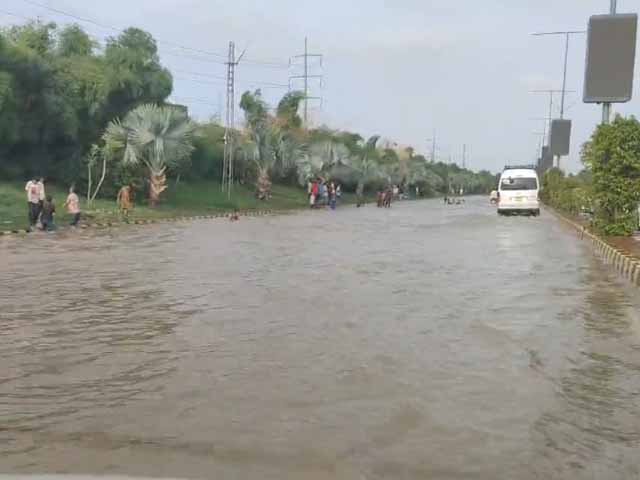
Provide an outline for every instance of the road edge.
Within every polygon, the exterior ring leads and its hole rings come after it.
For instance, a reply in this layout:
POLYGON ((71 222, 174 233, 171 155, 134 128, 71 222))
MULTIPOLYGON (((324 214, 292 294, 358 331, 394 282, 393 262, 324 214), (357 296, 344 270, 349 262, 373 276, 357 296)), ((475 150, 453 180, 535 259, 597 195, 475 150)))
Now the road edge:
POLYGON ((603 261, 603 262, 611 267, 626 280, 636 287, 640 287, 640 260, 628 255, 595 234, 587 230, 586 227, 575 222, 549 206, 545 206, 545 210, 566 223, 577 231, 580 239, 585 239, 590 242, 596 253, 603 261))
MULTIPOLYGON (((169 217, 152 219, 139 219, 128 222, 93 222, 83 223, 78 227, 81 229, 94 229, 135 225, 160 224, 164 223, 187 222, 201 220, 209 220, 227 218, 234 212, 227 211, 214 214, 204 215, 182 216, 169 217)), ((280 214, 287 214, 296 210, 270 210, 250 210, 237 212, 240 217, 251 217, 272 216, 280 214)), ((0 236, 23 235, 34 233, 27 229, 21 228, 22 229, 4 230, 0 230, 0 236)), ((67 228, 66 226, 61 228, 67 228)))

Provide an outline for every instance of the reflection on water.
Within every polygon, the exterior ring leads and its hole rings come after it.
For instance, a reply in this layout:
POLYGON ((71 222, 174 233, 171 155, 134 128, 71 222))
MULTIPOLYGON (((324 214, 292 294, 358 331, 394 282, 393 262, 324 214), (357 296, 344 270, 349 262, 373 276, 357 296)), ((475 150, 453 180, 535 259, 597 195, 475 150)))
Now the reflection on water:
POLYGON ((389 211, 372 208, 307 213, 280 217, 118 229, 99 234, 84 232, 43 235, 24 241, 0 239, 0 473, 58 472, 174 476, 197 478, 487 478, 637 478, 640 474, 640 333, 638 292, 618 283, 583 244, 551 218, 500 218, 480 199, 464 206, 446 207, 439 202, 398 203, 389 211))

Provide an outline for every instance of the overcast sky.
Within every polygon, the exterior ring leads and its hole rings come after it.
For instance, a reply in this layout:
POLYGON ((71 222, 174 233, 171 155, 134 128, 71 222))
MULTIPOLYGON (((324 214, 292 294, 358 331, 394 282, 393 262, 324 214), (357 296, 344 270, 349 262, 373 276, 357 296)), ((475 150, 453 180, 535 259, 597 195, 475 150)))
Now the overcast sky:
MULTIPOLYGON (((298 66, 288 67, 290 57, 303 52, 305 35, 309 38, 310 52, 324 54, 323 66, 312 62, 311 73, 324 75, 323 85, 314 80, 311 94, 323 97, 323 105, 313 101, 311 110, 314 123, 361 132, 364 136, 376 133, 429 155, 434 128, 437 136, 439 159, 461 162, 462 144, 468 144, 468 167, 498 171, 507 163, 533 162, 540 137, 532 133, 543 131, 543 121, 533 119, 548 115, 549 96, 527 93, 535 89, 559 89, 562 83, 563 37, 531 37, 533 31, 583 30, 591 14, 608 12, 609 0, 268 0, 110 0, 102 3, 82 0, 2 0, 0 19, 4 25, 20 20, 7 13, 68 23, 71 19, 35 3, 117 27, 137 26, 151 32, 160 42, 161 60, 175 75, 174 99, 188 105, 195 117, 204 118, 217 114, 224 103, 224 60, 230 39, 247 52, 237 71, 238 92, 262 86, 266 99, 273 105, 287 90, 272 84, 288 85, 290 76, 303 73, 298 66), (209 55, 178 49, 173 43, 217 54, 209 55)), ((572 153, 564 165, 574 172, 580 169, 579 150, 601 117, 600 107, 581 103, 586 38, 578 34, 571 42, 567 88, 576 92, 567 95, 567 116, 574 121, 572 153)), ((631 103, 615 105, 613 110, 626 114, 638 113, 640 91, 631 103)), ((103 38, 115 32, 91 24, 78 22, 95 37, 103 38)), ((618 0, 618 12, 638 12, 639 0, 618 0)), ((554 116, 559 112, 559 96, 554 99, 554 116)))

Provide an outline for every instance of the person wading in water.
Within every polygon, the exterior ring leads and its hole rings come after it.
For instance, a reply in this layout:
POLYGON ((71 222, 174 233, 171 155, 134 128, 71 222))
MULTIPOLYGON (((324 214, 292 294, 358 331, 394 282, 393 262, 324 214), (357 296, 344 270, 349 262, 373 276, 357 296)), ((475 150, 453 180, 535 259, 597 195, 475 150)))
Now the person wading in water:
POLYGON ((132 195, 132 189, 131 185, 124 185, 119 191, 117 197, 117 204, 120 210, 121 215, 123 220, 127 223, 129 223, 129 211, 132 207, 132 203, 131 199, 132 195))

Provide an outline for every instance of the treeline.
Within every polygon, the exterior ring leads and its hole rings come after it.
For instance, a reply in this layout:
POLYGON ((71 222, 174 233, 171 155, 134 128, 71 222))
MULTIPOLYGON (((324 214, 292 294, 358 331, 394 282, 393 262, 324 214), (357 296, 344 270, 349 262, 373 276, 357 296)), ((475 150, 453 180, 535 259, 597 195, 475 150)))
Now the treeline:
MULTIPOLYGON (((42 175, 50 181, 76 184, 79 190, 92 196, 113 196, 120 186, 131 182, 157 200, 168 180, 221 180, 224 146, 224 128, 215 122, 195 123, 189 118, 186 108, 167 103, 173 85, 171 73, 160 64, 156 42, 150 34, 135 28, 128 29, 99 46, 77 24, 58 28, 55 24, 37 21, 0 30, 0 180, 22 180, 42 175)), ((489 192, 496 184, 496 177, 487 171, 475 173, 452 164, 432 163, 411 148, 394 148, 381 142, 378 136, 365 139, 358 134, 327 128, 305 129, 298 112, 302 96, 298 91, 286 94, 273 112, 258 91, 244 93, 240 103, 245 115, 245 128, 232 133, 236 181, 255 185, 258 197, 268 199, 271 182, 303 185, 311 177, 335 178, 343 183, 345 188, 360 191, 396 184, 428 196, 463 191, 468 194, 489 192)))
POLYGON ((639 228, 638 208, 640 204, 640 122, 634 117, 625 118, 618 115, 611 124, 597 126, 592 138, 583 146, 581 157, 585 169, 577 175, 566 175, 558 169, 552 169, 544 174, 542 192, 543 200, 556 208, 574 215, 585 214, 591 217, 594 228, 605 235, 630 235, 639 228))

